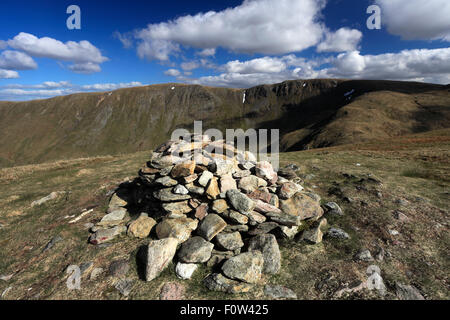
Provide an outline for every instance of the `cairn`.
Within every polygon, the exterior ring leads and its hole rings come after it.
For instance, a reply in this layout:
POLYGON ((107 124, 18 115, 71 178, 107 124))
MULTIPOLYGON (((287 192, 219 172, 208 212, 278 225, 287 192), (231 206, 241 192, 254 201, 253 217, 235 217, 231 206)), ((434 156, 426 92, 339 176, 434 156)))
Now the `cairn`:
POLYGON ((211 290, 233 293, 246 292, 262 280, 262 274, 276 274, 281 269, 281 257, 277 239, 294 237, 302 231, 301 238, 312 243, 320 242, 322 238, 322 228, 326 223, 318 194, 306 191, 300 184, 301 180, 295 172, 298 168, 294 165, 289 165, 276 172, 268 161, 258 161, 252 153, 239 150, 225 141, 211 141, 208 136, 192 136, 190 141, 169 141, 156 148, 147 164, 139 172, 139 177, 133 181, 133 187, 121 187, 112 195, 107 213, 93 229, 89 241, 96 245, 109 241, 126 232, 128 236, 149 239, 146 257, 146 281, 152 281, 174 260, 176 275, 182 279, 189 279, 201 263, 217 271, 204 279, 204 284, 211 290), (131 222, 126 220, 131 216, 131 222))

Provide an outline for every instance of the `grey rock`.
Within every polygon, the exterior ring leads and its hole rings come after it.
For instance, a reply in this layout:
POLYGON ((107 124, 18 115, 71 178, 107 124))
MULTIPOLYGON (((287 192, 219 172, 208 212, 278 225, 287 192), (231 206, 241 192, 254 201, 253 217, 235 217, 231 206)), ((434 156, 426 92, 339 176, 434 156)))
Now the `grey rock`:
POLYGON ((282 184, 278 192, 278 195, 280 199, 286 200, 290 198, 296 194, 298 192, 303 190, 303 187, 295 183, 291 182, 287 182, 283 184, 282 184))
POLYGON ((184 243, 181 247, 178 253, 178 257, 182 262, 187 263, 202 263, 206 262, 210 259, 211 255, 214 245, 210 242, 206 241, 201 237, 196 236, 191 238, 184 243))
POLYGON ((211 209, 215 212, 219 214, 221 214, 226 211, 227 211, 229 207, 225 199, 219 199, 214 201, 213 200, 213 204, 211 209))
POLYGON ((250 228, 246 225, 227 225, 227 227, 222 231, 225 232, 237 232, 235 231, 242 232, 247 232, 249 229, 250 228))
POLYGON ((184 201, 174 202, 162 203, 162 207, 167 213, 172 215, 173 216, 180 216, 180 217, 192 211, 192 209, 189 204, 188 199, 184 201))
POLYGON ((115 284, 115 288, 124 296, 129 296, 133 288, 134 284, 134 280, 130 279, 122 279, 124 280, 120 280, 115 284))
POLYGON ((253 286, 249 284, 238 281, 232 280, 227 278, 221 274, 217 273, 213 273, 204 279, 203 283, 209 290, 223 292, 232 294, 249 292, 253 286))
POLYGON ((147 255, 146 272, 146 281, 150 281, 156 278, 169 264, 172 260, 176 252, 178 240, 174 238, 166 238, 161 240, 150 241, 148 245, 147 255))
POLYGON ((173 191, 175 194, 186 195, 190 192, 188 190, 185 186, 181 185, 178 185, 174 187, 173 191))
POLYGON ((163 202, 181 201, 185 200, 189 200, 191 197, 190 195, 186 195, 176 194, 173 193, 173 188, 166 188, 155 191, 153 194, 154 197, 159 200, 163 202))
MULTIPOLYGON (((128 203, 120 196, 116 192, 111 196, 108 207, 109 208, 112 210, 114 210, 114 209, 127 206, 128 203)), ((121 190, 117 191, 120 192, 120 191, 121 190)))
POLYGON ((239 167, 243 169, 244 170, 250 170, 256 166, 256 163, 253 161, 244 161, 239 163, 239 167))
POLYGON ((187 160, 189 159, 184 159, 184 161, 181 161, 175 164, 170 174, 172 178, 179 179, 192 175, 194 172, 196 164, 195 161, 187 160))
POLYGON ((373 258, 370 251, 366 249, 362 249, 364 250, 360 250, 355 256, 355 260, 359 261, 370 262, 375 260, 373 258))
POLYGON ((219 158, 215 158, 214 161, 215 165, 215 169, 214 173, 218 176, 222 176, 228 174, 232 174, 234 170, 234 162, 230 160, 226 160, 219 158))
POLYGON ((254 201, 244 194, 234 189, 230 189, 232 190, 228 190, 226 194, 230 204, 235 210, 243 214, 249 213, 249 212, 253 211, 255 205, 254 201))
POLYGON ((161 185, 165 187, 172 187, 177 185, 178 184, 177 180, 170 178, 172 177, 166 176, 164 176, 155 180, 155 183, 161 185))
POLYGON ((205 188, 196 186, 192 184, 187 184, 185 187, 187 188, 189 192, 195 195, 199 195, 200 196, 205 194, 205 188))
POLYGON ((337 228, 330 228, 327 233, 327 236, 332 238, 341 239, 348 239, 351 237, 346 232, 341 229, 337 228))
POLYGON ((113 239, 117 236, 124 232, 126 232, 127 228, 123 226, 116 226, 116 227, 108 229, 101 229, 96 231, 89 239, 90 243, 95 245, 102 244, 113 239))
POLYGON ((115 208, 117 209, 111 211, 109 214, 105 215, 97 225, 100 226, 116 226, 120 224, 123 220, 125 217, 127 213, 127 209, 123 208, 115 208))
POLYGON ((223 261, 228 259, 234 256, 235 255, 233 252, 229 251, 223 251, 213 250, 211 256, 212 257, 208 260, 207 265, 209 267, 213 267, 217 265, 223 261))
POLYGON ((197 269, 199 264, 185 263, 178 262, 176 266, 175 270, 177 277, 183 280, 187 280, 191 278, 193 274, 197 269))
POLYGON ((268 233, 277 228, 280 227, 277 223, 273 222, 265 222, 258 225, 254 228, 248 232, 249 235, 254 236, 268 233))
POLYGON ((368 288, 372 290, 373 289, 377 290, 378 292, 381 296, 385 296, 387 292, 383 279, 381 276, 381 270, 378 266, 374 265, 370 265, 367 269, 366 273, 368 276, 367 284, 368 288))
POLYGON ((171 172, 174 166, 170 166, 160 169, 159 174, 161 176, 168 176, 171 172))
POLYGON ((219 216, 215 214, 208 214, 202 221, 198 229, 198 234, 204 238, 209 241, 212 239, 219 233, 227 226, 227 223, 219 216))
POLYGON ((246 215, 249 219, 249 225, 252 226, 256 226, 259 224, 263 223, 267 220, 265 216, 255 211, 253 211, 246 214, 246 215))
POLYGON ((224 212, 221 215, 232 222, 233 223, 240 224, 244 225, 248 223, 248 217, 234 210, 228 210, 224 212))
POLYGON ((109 267, 109 274, 114 277, 118 277, 120 278, 125 276, 128 272, 130 268, 130 266, 127 260, 119 260, 112 262, 109 267))
POLYGON ((60 236, 58 235, 54 237, 47 243, 47 244, 42 251, 43 253, 53 248, 55 244, 63 240, 64 239, 60 236))
POLYGON ((333 202, 327 202, 324 206, 324 207, 327 212, 327 214, 333 215, 337 215, 341 216, 343 215, 343 211, 342 210, 337 203, 333 202))
POLYGON ((320 206, 320 203, 314 200, 302 192, 299 192, 287 200, 280 200, 280 208, 284 213, 289 214, 295 216, 299 216, 303 220, 312 218, 316 219, 320 218, 323 214, 323 210, 320 206))
POLYGON ((173 238, 177 239, 181 244, 190 238, 191 232, 197 228, 198 224, 198 220, 185 217, 180 218, 172 218, 174 219, 167 218, 163 219, 156 227, 156 233, 159 239, 168 238, 173 238))
POLYGON ((152 229, 156 224, 156 221, 152 218, 148 217, 148 215, 144 213, 140 213, 142 214, 135 220, 131 222, 128 226, 127 234, 134 237, 138 238, 143 239, 148 237, 152 229))
POLYGON ((249 244, 248 250, 251 251, 256 250, 262 252, 264 263, 262 272, 269 274, 274 274, 278 273, 281 267, 281 256, 278 244, 276 239, 274 235, 270 234, 262 234, 257 236, 250 239, 249 244))
POLYGON ((220 193, 227 193, 225 192, 231 189, 237 189, 237 184, 235 180, 230 173, 220 177, 220 193))
POLYGON ((425 300, 425 299, 418 289, 413 286, 409 285, 405 285, 400 283, 396 283, 396 293, 397 297, 401 300, 425 300))
POLYGON ((231 233, 219 233, 216 237, 216 242, 219 247, 225 250, 230 250, 232 251, 243 247, 244 243, 241 236, 239 232, 235 232, 231 233))
POLYGON ((310 243, 315 244, 322 242, 323 237, 323 233, 322 229, 327 225, 327 220, 323 217, 320 221, 313 224, 309 230, 305 230, 302 235, 302 240, 304 240, 310 243))
POLYGON ((155 156, 151 161, 151 166, 154 168, 161 169, 165 168, 170 167, 172 168, 174 164, 179 162, 183 160, 179 157, 178 157, 171 155, 167 155, 165 156, 159 156, 161 157, 155 156))
POLYGON ((254 191, 260 187, 264 187, 267 186, 267 182, 263 179, 253 175, 249 176, 248 176, 241 179, 240 180, 238 184, 239 189, 248 194, 254 191))
POLYGON ((198 182, 200 186, 206 187, 211 179, 212 179, 214 175, 210 172, 206 170, 207 171, 203 171, 203 172, 198 179, 198 182))
POLYGON ((181 180, 183 184, 187 184, 192 183, 197 180, 198 176, 197 174, 195 174, 185 177, 184 176, 181 180))
POLYGON ((267 217, 271 220, 281 225, 290 227, 297 226, 297 227, 301 225, 302 224, 302 220, 300 216, 296 216, 284 213, 273 212, 269 212, 264 215, 267 217))
POLYGON ((255 204, 255 206, 254 210, 260 213, 265 214, 272 212, 281 214, 283 212, 275 206, 272 205, 268 203, 262 201, 258 199, 259 200, 254 200, 255 204))
POLYGON ((59 197, 61 195, 66 193, 63 191, 56 191, 58 192, 53 192, 47 196, 40 199, 32 202, 31 205, 31 207, 42 205, 42 204, 51 200, 53 200, 59 197))
POLYGON ((280 226, 279 229, 276 230, 277 237, 278 237, 286 239, 293 239, 299 232, 299 228, 301 227, 295 226, 291 227, 285 226, 280 226))
POLYGON ((297 295, 290 289, 282 286, 276 285, 266 285, 264 289, 264 291, 265 295, 273 299, 297 299, 297 295))
POLYGON ((283 167, 285 168, 280 168, 278 171, 278 175, 287 179, 290 180, 294 179, 298 177, 294 170, 291 168, 283 167))
POLYGON ((222 267, 222 273, 229 278, 242 281, 249 283, 257 283, 260 279, 263 268, 264 260, 262 253, 259 251, 253 251, 240 254, 225 261, 222 267))
POLYGON ((261 161, 256 164, 255 170, 257 176, 262 178, 272 183, 275 183, 278 177, 277 173, 275 172, 271 163, 267 161, 261 161))

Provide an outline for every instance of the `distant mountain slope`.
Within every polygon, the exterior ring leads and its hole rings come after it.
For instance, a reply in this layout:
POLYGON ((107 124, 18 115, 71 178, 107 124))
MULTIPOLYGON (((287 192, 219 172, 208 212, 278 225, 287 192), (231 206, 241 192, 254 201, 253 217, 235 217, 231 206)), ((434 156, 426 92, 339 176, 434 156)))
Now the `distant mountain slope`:
POLYGON ((195 120, 204 120, 204 129, 213 127, 223 130, 227 128, 279 128, 281 133, 281 150, 287 151, 367 141, 373 138, 388 137, 450 127, 450 94, 448 86, 404 82, 382 81, 321 80, 287 81, 279 84, 259 86, 245 90, 207 87, 195 85, 169 84, 123 89, 111 92, 77 94, 49 99, 21 102, 0 102, 0 166, 7 166, 97 155, 125 153, 151 149, 168 138, 173 130, 178 127, 191 128, 195 120))

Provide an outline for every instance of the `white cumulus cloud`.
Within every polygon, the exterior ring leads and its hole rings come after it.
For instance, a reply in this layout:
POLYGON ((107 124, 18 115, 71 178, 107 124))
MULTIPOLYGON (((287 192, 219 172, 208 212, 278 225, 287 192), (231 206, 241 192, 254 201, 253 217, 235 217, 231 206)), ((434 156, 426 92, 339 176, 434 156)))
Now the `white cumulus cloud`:
POLYGON ((199 64, 198 63, 194 61, 189 61, 191 62, 185 62, 180 65, 183 70, 186 71, 190 71, 198 68, 199 66, 199 64))
POLYGON ((282 59, 270 57, 262 57, 264 58, 259 58, 242 62, 237 60, 228 62, 225 67, 228 73, 252 74, 257 73, 279 73, 287 69, 286 63, 282 59))
POLYGON ((332 63, 334 67, 326 70, 326 75, 333 77, 340 77, 362 79, 372 79, 409 80, 442 83, 448 83, 450 80, 450 48, 443 48, 441 49, 422 49, 404 50, 398 53, 389 53, 377 55, 362 55, 357 51, 342 54, 335 58, 332 63))
POLYGON ((101 67, 97 64, 92 62, 87 62, 83 63, 76 63, 69 66, 69 69, 76 73, 87 74, 89 74, 99 72, 101 71, 101 67))
POLYGON ((123 47, 127 49, 132 47, 133 45, 132 34, 130 33, 124 33, 124 34, 117 31, 113 33, 113 37, 117 39, 122 43, 123 47))
POLYGON ((58 40, 48 37, 39 38, 29 33, 21 32, 12 39, 7 41, 9 47, 20 50, 33 57, 40 57, 53 59, 63 61, 73 62, 73 65, 68 67, 75 72, 87 73, 100 72, 100 64, 108 60, 108 58, 103 56, 98 48, 93 45, 88 41, 84 40, 79 42, 71 41, 64 43, 58 40))
POLYGON ((27 70, 36 69, 37 65, 35 61, 28 55, 22 52, 9 50, 4 50, 0 55, 0 69, 17 70, 27 70))
POLYGON ((297 52, 318 44, 324 33, 325 27, 319 20, 320 12, 326 5, 326 0, 245 0, 241 5, 218 12, 211 11, 194 15, 188 15, 166 22, 148 25, 147 28, 137 31, 134 36, 138 39, 138 55, 142 58, 165 61, 176 51, 180 50, 180 46, 191 47, 210 50, 202 53, 212 53, 211 49, 219 47, 242 53, 282 54, 292 52, 297 52))
POLYGON ((444 0, 375 0, 375 3, 381 7, 382 13, 382 23, 387 26, 388 31, 392 34, 398 35, 407 40, 443 40, 450 41, 450 1, 444 0))
POLYGON ((168 76, 170 76, 177 77, 181 75, 181 72, 179 70, 175 69, 170 69, 164 72, 164 74, 168 76))
POLYGON ((375 55, 363 55, 358 51, 345 52, 333 57, 308 60, 291 54, 277 58, 267 57, 243 61, 232 61, 219 67, 223 72, 217 75, 206 76, 195 79, 187 79, 186 82, 213 86, 248 88, 255 85, 280 82, 291 79, 334 78, 391 80, 418 81, 446 84, 450 83, 450 47, 440 49, 424 49, 404 50, 400 52, 375 55))
POLYGON ((197 53, 197 54, 204 57, 214 56, 216 53, 216 48, 207 48, 197 53))
POLYGON ((326 32, 325 40, 317 46, 317 52, 338 52, 351 51, 356 50, 362 38, 362 34, 359 30, 346 28, 341 28, 335 32, 326 32))
POLYGON ((9 70, 0 69, 0 79, 10 79, 19 78, 19 74, 15 71, 9 70))

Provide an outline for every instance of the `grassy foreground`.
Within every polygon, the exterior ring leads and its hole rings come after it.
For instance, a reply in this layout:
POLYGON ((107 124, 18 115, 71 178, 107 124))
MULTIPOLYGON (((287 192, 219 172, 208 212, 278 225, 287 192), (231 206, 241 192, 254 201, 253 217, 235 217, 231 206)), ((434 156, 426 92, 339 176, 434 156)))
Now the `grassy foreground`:
MULTIPOLYGON (((326 238, 319 245, 310 245, 294 240, 279 241, 282 252, 282 270, 278 275, 265 277, 266 283, 285 285, 295 291, 299 299, 395 299, 395 282, 414 285, 426 299, 449 299, 449 253, 450 241, 448 224, 450 197, 450 130, 441 130, 423 134, 398 138, 392 140, 281 154, 281 164, 294 163, 301 167, 298 173, 304 180, 304 186, 321 195, 323 201, 337 201, 344 211, 344 217, 327 217, 330 226, 342 228, 350 235, 349 241, 326 238), (339 294, 367 280, 366 269, 371 263, 379 266, 389 293, 384 297, 366 289, 339 294), (369 249, 374 256, 381 248, 385 252, 383 260, 370 263, 353 261, 354 253, 363 248, 369 249), (407 222, 397 219, 395 213, 398 209, 408 217, 407 222), (392 235, 389 230, 397 230, 399 235, 392 235)), ((136 280, 128 299, 158 299, 161 286, 168 281, 181 282, 186 285, 186 299, 265 299, 262 283, 248 294, 232 295, 210 292, 200 282, 211 271, 204 267, 200 268, 191 280, 183 281, 176 278, 172 265, 160 277, 148 283, 139 278, 140 266, 136 258, 138 250, 149 240, 139 240, 123 236, 111 242, 111 246, 98 247, 87 244, 89 234, 86 223, 99 221, 104 214, 110 192, 121 182, 135 177, 139 168, 148 158, 150 152, 139 152, 134 154, 81 159, 11 168, 0 169, 0 276, 15 274, 8 281, 0 280, 0 294, 11 287, 2 299, 126 299, 113 287, 117 280, 106 273, 111 262, 120 259, 128 259, 132 265, 127 277, 136 280), (105 271, 97 280, 90 280, 88 271, 83 276, 80 290, 68 290, 66 284, 66 267, 73 264, 78 265, 93 261, 93 267, 102 267, 105 271), (55 191, 66 191, 56 199, 31 208, 31 203, 55 191), (68 223, 85 209, 94 210, 75 223, 68 223), (43 251, 50 240, 58 235, 62 238, 50 249, 43 251)))

